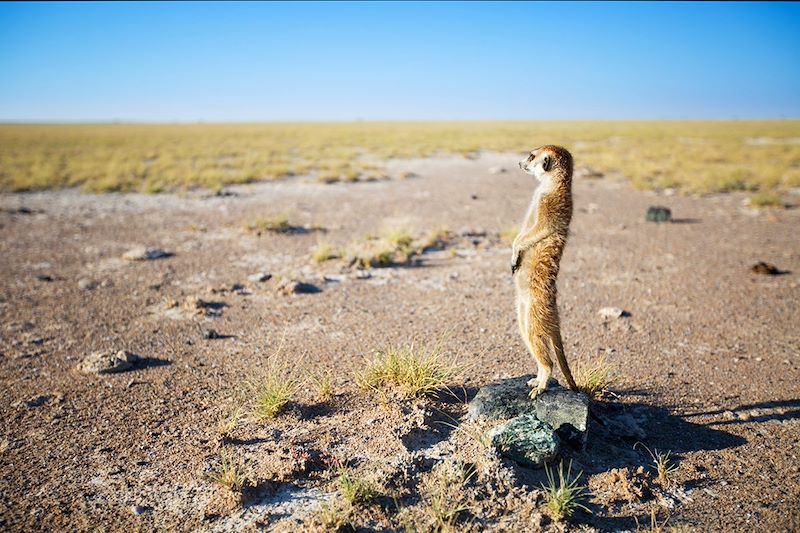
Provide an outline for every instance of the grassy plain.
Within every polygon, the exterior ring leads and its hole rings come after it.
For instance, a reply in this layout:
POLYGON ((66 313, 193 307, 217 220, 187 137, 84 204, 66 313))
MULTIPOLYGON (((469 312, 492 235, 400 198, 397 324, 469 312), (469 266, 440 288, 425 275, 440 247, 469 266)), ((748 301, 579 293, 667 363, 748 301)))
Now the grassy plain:
POLYGON ((229 184, 278 179, 293 175, 307 175, 324 182, 372 180, 386 178, 383 163, 390 158, 424 157, 440 154, 459 154, 470 157, 480 150, 520 152, 545 143, 569 146, 580 165, 629 179, 638 189, 671 188, 698 193, 735 191, 777 192, 800 185, 800 121, 606 122, 563 122, 299 123, 151 125, 147 124, 43 125, 0 125, 0 191, 19 191, 76 186, 88 191, 126 191, 163 192, 198 187, 217 189, 229 184))

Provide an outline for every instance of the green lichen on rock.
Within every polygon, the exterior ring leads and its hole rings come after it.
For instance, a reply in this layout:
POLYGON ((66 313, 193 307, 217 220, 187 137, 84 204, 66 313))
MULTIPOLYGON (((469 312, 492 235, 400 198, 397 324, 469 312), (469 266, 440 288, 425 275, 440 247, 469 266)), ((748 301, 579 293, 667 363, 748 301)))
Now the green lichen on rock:
POLYGON ((533 415, 539 420, 548 424, 557 431, 561 439, 576 447, 581 447, 585 444, 588 427, 589 401, 585 394, 565 389, 552 382, 548 389, 534 400, 529 399, 530 387, 528 383, 532 376, 526 375, 501 381, 481 388, 469 405, 468 419, 507 420, 522 415, 533 415))
POLYGON ((503 455, 520 463, 534 467, 540 467, 557 456, 560 446, 560 440, 551 425, 537 419, 535 415, 529 414, 516 417, 484 433, 484 441, 489 443, 503 455))

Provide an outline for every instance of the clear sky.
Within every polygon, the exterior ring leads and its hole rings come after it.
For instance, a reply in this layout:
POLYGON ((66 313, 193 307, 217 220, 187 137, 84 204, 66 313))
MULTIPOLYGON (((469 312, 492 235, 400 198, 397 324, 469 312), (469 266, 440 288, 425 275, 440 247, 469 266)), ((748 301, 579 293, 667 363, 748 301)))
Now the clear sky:
POLYGON ((178 3, 0 4, 0 121, 254 121, 339 120, 762 118, 800 118, 800 3, 757 4, 753 3, 449 3, 178 3))

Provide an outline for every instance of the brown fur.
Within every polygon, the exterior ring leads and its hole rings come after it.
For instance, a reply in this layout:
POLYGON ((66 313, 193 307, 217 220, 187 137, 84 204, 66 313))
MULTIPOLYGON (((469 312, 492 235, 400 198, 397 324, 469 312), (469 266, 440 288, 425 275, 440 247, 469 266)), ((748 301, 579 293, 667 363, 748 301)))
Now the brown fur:
POLYGON ((526 160, 520 163, 521 168, 540 177, 542 189, 537 189, 519 235, 515 239, 512 251, 512 273, 515 273, 519 326, 524 342, 538 363, 537 385, 531 392, 532 398, 546 389, 552 370, 554 357, 570 388, 576 390, 577 386, 570 371, 564 354, 556 298, 556 281, 572 215, 572 203, 571 184, 573 168, 572 156, 562 147, 548 145, 534 150, 526 160))

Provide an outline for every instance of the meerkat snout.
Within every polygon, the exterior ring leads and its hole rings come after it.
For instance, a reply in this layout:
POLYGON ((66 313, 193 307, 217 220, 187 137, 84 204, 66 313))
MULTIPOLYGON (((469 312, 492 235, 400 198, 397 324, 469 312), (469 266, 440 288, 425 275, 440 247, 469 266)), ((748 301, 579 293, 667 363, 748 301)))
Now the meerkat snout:
POLYGON ((544 174, 550 170, 551 164, 551 159, 550 155, 546 153, 539 156, 542 149, 537 149, 530 153, 530 155, 519 163, 520 168, 526 173, 541 179, 544 174))

